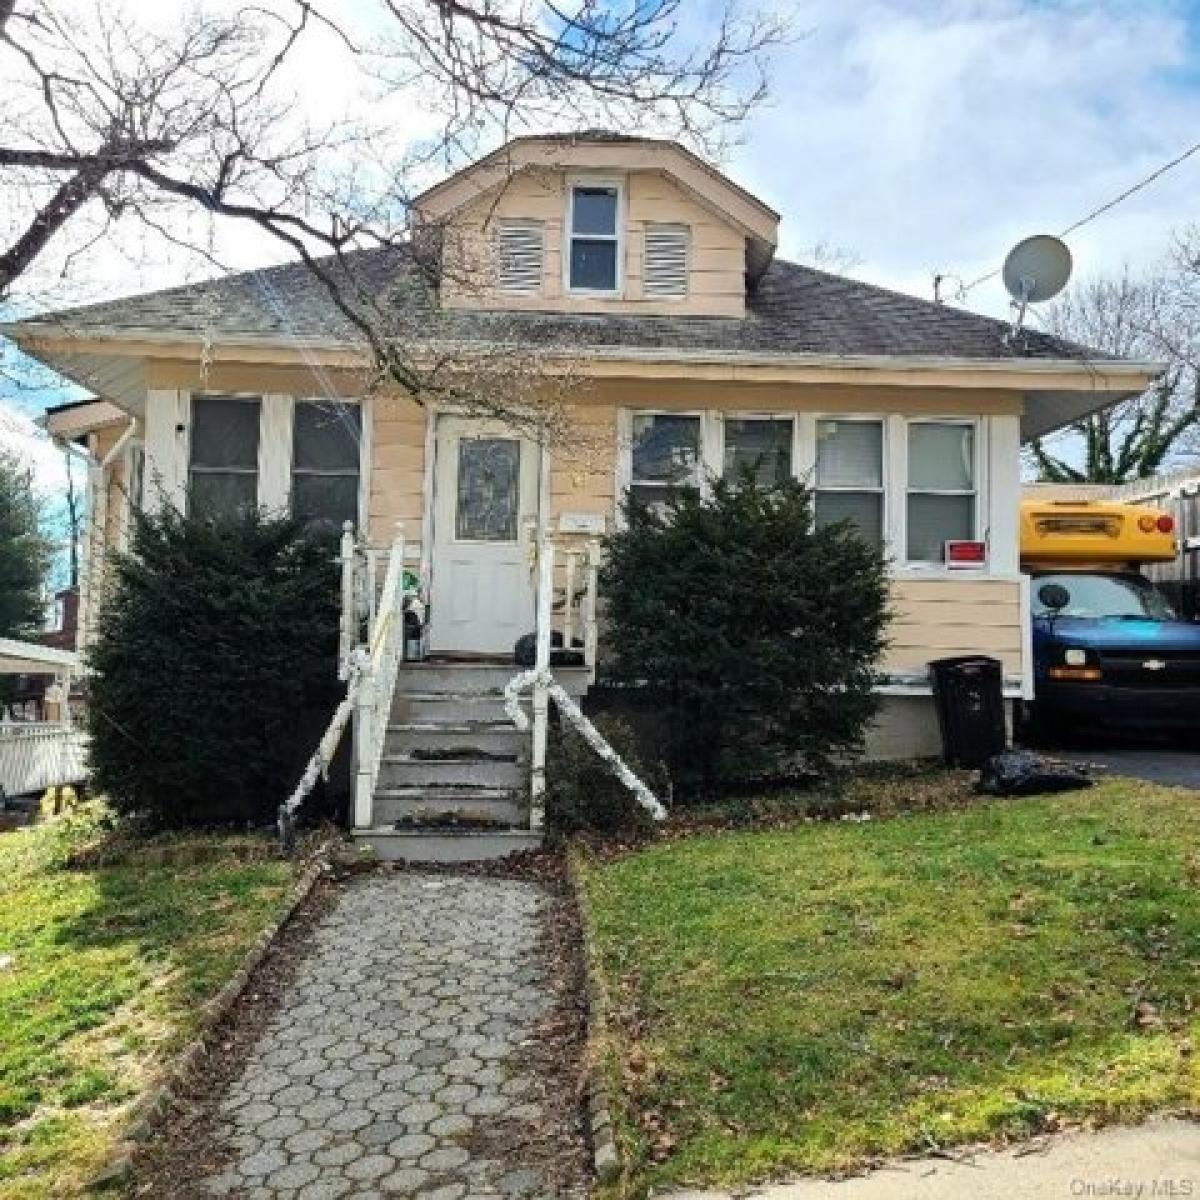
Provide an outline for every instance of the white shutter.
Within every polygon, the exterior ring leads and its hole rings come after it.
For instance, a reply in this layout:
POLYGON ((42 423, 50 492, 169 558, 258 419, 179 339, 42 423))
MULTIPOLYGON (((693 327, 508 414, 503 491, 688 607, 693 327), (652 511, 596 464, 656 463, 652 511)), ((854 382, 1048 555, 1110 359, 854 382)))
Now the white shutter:
POLYGON ((644 235, 644 269, 643 288, 645 296, 675 298, 686 297, 688 290, 690 231, 687 225, 646 223, 644 235))
POLYGON ((544 227, 541 221, 515 220, 503 220, 498 225, 497 238, 498 286, 504 292, 523 294, 536 294, 541 290, 544 258, 544 227))

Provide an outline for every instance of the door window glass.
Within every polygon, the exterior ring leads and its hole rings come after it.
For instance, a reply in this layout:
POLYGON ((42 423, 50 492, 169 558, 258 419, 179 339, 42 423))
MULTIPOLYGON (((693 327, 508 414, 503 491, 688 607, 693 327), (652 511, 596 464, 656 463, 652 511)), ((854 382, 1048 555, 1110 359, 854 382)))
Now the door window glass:
POLYGON ((520 496, 520 442, 516 439, 492 438, 464 438, 459 441, 456 516, 456 538, 461 541, 510 542, 517 540, 520 496))

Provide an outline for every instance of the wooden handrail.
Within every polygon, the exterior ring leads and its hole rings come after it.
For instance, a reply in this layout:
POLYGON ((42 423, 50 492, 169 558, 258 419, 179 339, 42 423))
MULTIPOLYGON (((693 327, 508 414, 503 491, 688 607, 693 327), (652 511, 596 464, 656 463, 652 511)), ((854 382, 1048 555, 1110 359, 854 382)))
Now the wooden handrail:
POLYGON ((373 582, 374 571, 369 556, 360 554, 348 527, 342 538, 342 617, 340 637, 345 647, 339 659, 339 676, 347 681, 346 691, 291 795, 279 806, 278 827, 285 854, 293 850, 296 813, 320 778, 326 778, 347 726, 354 719, 356 761, 354 773, 353 813, 355 825, 370 823, 374 790, 380 768, 387 723, 402 652, 404 555, 405 551, 403 527, 398 524, 389 556, 384 585, 365 645, 358 642, 357 594, 360 581, 373 582), (357 564, 361 557, 363 566, 360 574, 357 564))

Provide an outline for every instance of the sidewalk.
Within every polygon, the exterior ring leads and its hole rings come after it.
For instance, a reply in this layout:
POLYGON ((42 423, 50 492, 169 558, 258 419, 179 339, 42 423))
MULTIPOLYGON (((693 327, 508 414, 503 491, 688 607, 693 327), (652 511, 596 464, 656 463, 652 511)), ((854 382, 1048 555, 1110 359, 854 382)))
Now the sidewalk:
MULTIPOLYGON (((1075 1200, 1187 1200, 1200 1197, 1200 1124, 1176 1120, 1157 1120, 1138 1127, 1119 1127, 1088 1134, 1064 1135, 995 1152, 981 1150, 960 1161, 938 1158, 897 1162, 865 1176, 842 1181, 808 1181, 741 1191, 736 1194, 763 1200, 1075 1200)), ((663 1200, 726 1200, 730 1192, 691 1191, 673 1194, 663 1200)))

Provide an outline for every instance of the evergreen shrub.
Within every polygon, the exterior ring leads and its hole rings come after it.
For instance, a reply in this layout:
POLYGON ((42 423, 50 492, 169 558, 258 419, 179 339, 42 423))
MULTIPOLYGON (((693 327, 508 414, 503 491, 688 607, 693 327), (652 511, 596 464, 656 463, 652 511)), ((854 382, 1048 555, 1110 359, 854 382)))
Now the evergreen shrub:
POLYGON ((88 700, 94 782, 118 812, 139 814, 155 825, 171 827, 269 822, 296 781, 341 692, 336 675, 339 605, 334 536, 304 529, 298 522, 254 513, 223 519, 187 517, 171 511, 138 519, 129 553, 116 555, 89 662, 94 668, 88 700))
POLYGON ((651 689, 677 803, 697 802, 768 781, 829 773, 837 760, 861 750, 866 730, 877 709, 878 664, 885 645, 888 593, 884 556, 847 522, 816 526, 811 491, 797 480, 766 487, 747 475, 736 481, 714 480, 705 495, 692 488, 678 489, 657 509, 630 498, 623 527, 607 538, 607 559, 602 578, 609 670, 615 679, 651 689))

